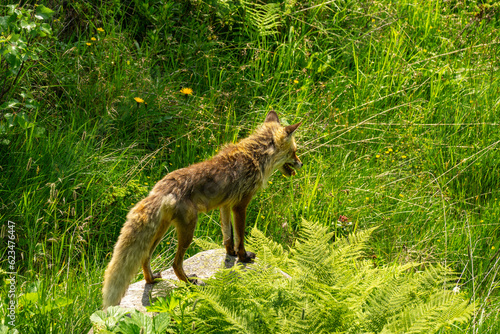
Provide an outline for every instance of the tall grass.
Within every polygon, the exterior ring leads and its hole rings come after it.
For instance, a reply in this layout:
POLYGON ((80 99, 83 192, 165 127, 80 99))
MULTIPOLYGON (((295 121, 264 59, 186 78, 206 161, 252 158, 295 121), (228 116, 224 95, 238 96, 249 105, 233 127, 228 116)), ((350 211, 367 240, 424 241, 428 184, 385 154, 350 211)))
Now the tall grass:
MULTIPOLYGON (((0 145, 0 215, 4 237, 8 220, 16 223, 17 325, 20 333, 83 332, 90 328, 88 316, 100 307, 102 275, 127 212, 165 173, 212 156, 221 145, 247 135, 273 107, 285 123, 304 122, 296 136, 304 169, 293 179, 276 174, 251 203, 246 224, 255 226, 285 245, 292 244, 301 218, 326 224, 340 237, 354 230, 380 225, 369 254, 381 264, 395 261, 422 260, 445 263, 462 274, 461 286, 482 308, 468 328, 452 328, 450 332, 497 333, 500 302, 498 298, 500 197, 499 57, 499 3, 493 0, 480 5, 467 1, 370 1, 248 2, 124 0, 119 2, 44 2, 56 12, 51 24, 56 38, 42 42, 40 60, 29 62, 29 68, 10 97, 20 99, 27 91, 40 105, 35 109, 4 108, 1 114, 27 112, 31 121, 47 130, 42 137, 33 136, 33 129, 12 128, 4 135, 11 143, 0 145), (195 91, 187 97, 179 92, 183 86, 195 91)), ((195 234, 221 242, 218 212, 201 215, 195 234)), ((159 246, 153 265, 157 270, 167 267, 174 253, 175 239, 171 233, 159 246)), ((5 251, 8 244, 2 240, 0 248, 5 251)), ((2 299, 2 308, 7 309, 7 299, 2 299)), ((0 260, 6 272, 6 259, 0 260)), ((197 252, 193 245, 187 253, 197 252)))

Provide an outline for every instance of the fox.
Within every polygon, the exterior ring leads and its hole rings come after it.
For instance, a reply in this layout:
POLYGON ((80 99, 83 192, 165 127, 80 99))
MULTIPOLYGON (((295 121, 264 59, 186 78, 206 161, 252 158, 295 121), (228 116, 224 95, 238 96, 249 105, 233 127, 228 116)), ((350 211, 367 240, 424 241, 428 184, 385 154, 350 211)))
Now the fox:
POLYGON ((175 227, 177 234, 177 249, 172 266, 175 274, 179 280, 196 284, 195 275, 187 276, 183 268, 183 260, 185 253, 192 241, 199 213, 208 212, 219 207, 223 241, 227 255, 237 256, 239 261, 245 263, 252 262, 256 255, 245 250, 244 241, 246 210, 252 198, 260 188, 264 188, 273 172, 278 169, 287 177, 294 175, 304 165, 296 154, 297 146, 293 135, 302 122, 283 127, 276 112, 271 110, 267 114, 264 122, 249 136, 233 144, 229 144, 222 148, 219 153, 207 160, 170 172, 155 184, 148 196, 136 204, 129 212, 113 250, 112 257, 105 271, 103 286, 103 309, 119 304, 137 270, 141 265, 146 283, 153 284, 157 278, 161 278, 161 273, 153 274, 150 264, 152 254, 169 227, 175 227))

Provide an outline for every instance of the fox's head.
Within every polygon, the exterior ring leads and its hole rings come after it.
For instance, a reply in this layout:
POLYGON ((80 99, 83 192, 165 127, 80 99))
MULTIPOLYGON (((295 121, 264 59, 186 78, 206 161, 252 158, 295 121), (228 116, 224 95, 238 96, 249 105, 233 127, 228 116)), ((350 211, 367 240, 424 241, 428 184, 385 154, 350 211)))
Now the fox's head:
POLYGON ((274 151, 272 155, 272 170, 278 169, 286 176, 290 176, 295 175, 295 171, 301 168, 303 164, 296 154, 297 148, 293 135, 296 129, 300 126, 301 122, 285 127, 281 126, 277 113, 275 111, 271 110, 267 115, 263 126, 272 128, 272 138, 274 145, 274 151))

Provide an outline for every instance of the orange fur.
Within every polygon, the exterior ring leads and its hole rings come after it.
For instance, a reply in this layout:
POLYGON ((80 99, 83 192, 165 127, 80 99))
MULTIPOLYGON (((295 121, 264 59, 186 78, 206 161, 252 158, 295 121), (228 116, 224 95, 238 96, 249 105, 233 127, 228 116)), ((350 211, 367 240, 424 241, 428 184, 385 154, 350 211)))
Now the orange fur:
POLYGON ((158 182, 147 197, 135 205, 128 214, 115 247, 112 258, 105 272, 103 290, 103 307, 118 305, 138 267, 142 266, 146 283, 152 283, 160 275, 152 273, 150 266, 152 253, 169 227, 173 226, 177 229, 178 246, 173 265, 174 272, 180 280, 189 281, 182 265, 185 252, 191 243, 199 212, 206 212, 217 208, 221 208, 221 222, 226 253, 237 256, 241 262, 250 262, 256 255, 244 249, 244 237, 246 208, 254 194, 267 183, 268 178, 278 168, 287 176, 294 175, 293 169, 301 169, 302 163, 296 155, 296 146, 292 135, 300 123, 284 127, 280 125, 278 117, 274 111, 270 111, 264 123, 250 136, 234 144, 229 144, 211 159, 171 172, 158 182), (233 214, 235 237, 231 223, 231 210, 233 214))

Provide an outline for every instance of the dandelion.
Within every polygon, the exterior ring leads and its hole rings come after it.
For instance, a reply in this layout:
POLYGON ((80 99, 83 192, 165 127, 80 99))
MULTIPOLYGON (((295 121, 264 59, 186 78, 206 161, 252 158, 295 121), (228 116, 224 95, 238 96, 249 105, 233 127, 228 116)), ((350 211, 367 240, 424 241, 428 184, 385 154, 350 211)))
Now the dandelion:
POLYGON ((104 33, 104 29, 100 27, 96 29, 98 30, 97 31, 102 33, 103 31, 104 33))
POLYGON ((138 97, 134 97, 134 100, 138 103, 144 103, 144 100, 138 97))
POLYGON ((94 41, 98 40, 94 37, 91 37, 92 42, 93 41, 94 41))
POLYGON ((378 154, 377 153, 376 158, 380 158, 380 155, 378 154))
POLYGON ((408 156, 404 155, 403 154, 402 159, 406 159, 407 157, 408 156))
POLYGON ((491 250, 495 250, 495 246, 493 246, 492 245, 491 250))
POLYGON ((300 82, 296 79, 295 78, 293 82, 295 83, 293 84, 297 84, 300 82))
POLYGON ((269 184, 272 184, 272 181, 268 181, 269 184))
POLYGON ((92 44, 88 42, 86 44, 87 46, 91 46, 92 44))
POLYGON ((193 94, 193 90, 190 88, 182 88, 180 91, 180 93, 184 94, 186 96, 191 95, 193 94))

